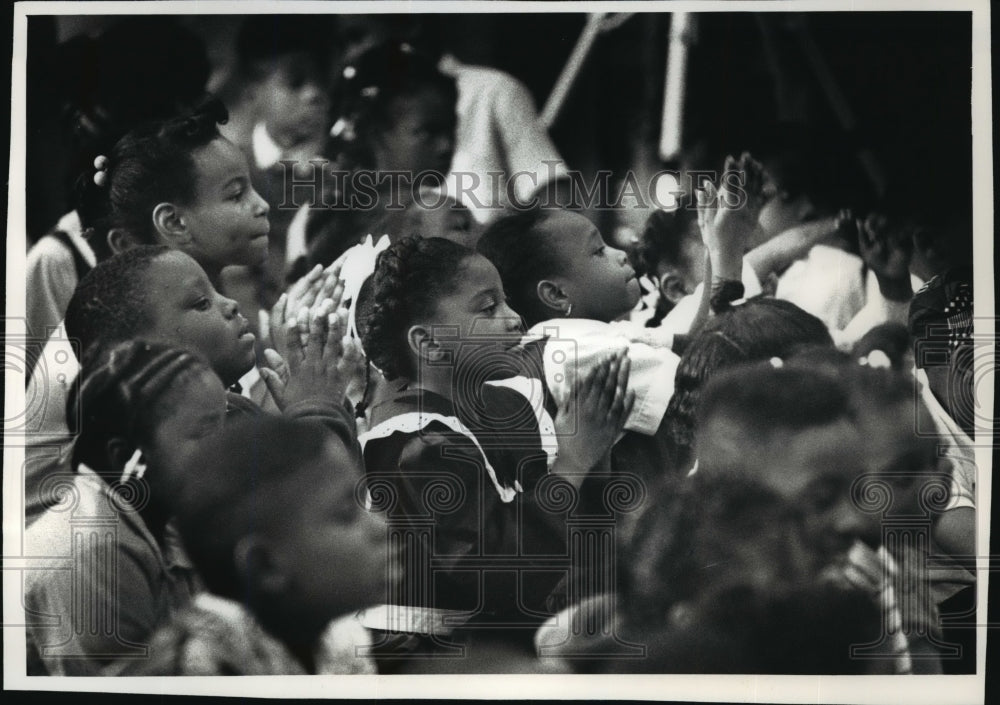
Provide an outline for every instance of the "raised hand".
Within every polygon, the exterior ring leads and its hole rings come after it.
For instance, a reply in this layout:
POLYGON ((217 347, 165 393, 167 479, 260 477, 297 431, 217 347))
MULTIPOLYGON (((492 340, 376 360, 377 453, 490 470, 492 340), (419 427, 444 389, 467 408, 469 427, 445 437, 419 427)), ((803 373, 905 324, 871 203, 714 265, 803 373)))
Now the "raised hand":
POLYGON ((334 300, 327 298, 308 315, 308 335, 304 345, 299 332, 299 323, 296 319, 285 320, 282 335, 287 353, 284 357, 272 348, 264 351, 266 367, 261 367, 261 374, 279 409, 283 410, 297 402, 311 399, 342 404, 353 372, 362 356, 355 341, 346 337, 347 323, 347 312, 336 307, 334 300))
POLYGON ((909 266, 912 255, 912 240, 904 229, 894 228, 886 217, 877 213, 871 213, 863 220, 856 221, 860 254, 865 263, 876 275, 881 292, 887 299, 895 301, 908 301, 913 294, 910 278, 909 266))
POLYGON ((739 159, 730 156, 726 158, 723 174, 718 189, 707 181, 704 190, 696 194, 699 211, 699 226, 712 263, 713 276, 716 281, 727 280, 740 280, 742 273, 742 258, 751 234, 757 226, 757 221, 762 207, 766 200, 764 171, 762 165, 745 152, 739 159))
POLYGON ((630 366, 626 348, 603 360, 573 382, 570 392, 557 412, 554 424, 559 441, 558 458, 551 471, 562 476, 578 487, 588 472, 603 460, 622 430, 635 402, 634 392, 628 389, 630 366))

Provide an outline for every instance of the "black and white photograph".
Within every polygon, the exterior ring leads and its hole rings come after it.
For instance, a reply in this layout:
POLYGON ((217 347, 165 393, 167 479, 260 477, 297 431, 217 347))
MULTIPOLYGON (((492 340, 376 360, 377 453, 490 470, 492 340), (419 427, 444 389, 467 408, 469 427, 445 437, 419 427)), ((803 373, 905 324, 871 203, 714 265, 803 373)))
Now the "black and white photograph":
POLYGON ((994 406, 995 316, 990 6, 988 2, 253 2, 14 2, 4 335, 3 591, 4 690, 233 696, 237 697, 607 699, 758 702, 985 703, 994 406))

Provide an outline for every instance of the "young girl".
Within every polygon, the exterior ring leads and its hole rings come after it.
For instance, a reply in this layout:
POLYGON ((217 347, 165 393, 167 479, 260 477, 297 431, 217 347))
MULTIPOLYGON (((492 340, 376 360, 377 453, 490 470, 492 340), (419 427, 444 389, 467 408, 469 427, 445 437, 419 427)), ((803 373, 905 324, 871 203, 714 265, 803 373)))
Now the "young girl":
POLYGON ((359 505, 356 487, 363 474, 359 458, 341 441, 327 437, 313 424, 263 415, 229 425, 210 443, 202 444, 195 458, 186 466, 174 500, 179 532, 207 589, 187 609, 171 618, 149 642, 149 658, 119 663, 112 671, 115 675, 204 676, 233 675, 368 674, 376 672, 366 651, 372 639, 353 614, 360 608, 385 599, 387 572, 386 527, 359 505))
MULTIPOLYGON (((364 347, 372 363, 390 382, 390 395, 371 410, 370 430, 362 436, 367 479, 375 507, 386 511, 393 540, 400 541, 406 559, 402 585, 392 602, 410 607, 460 610, 475 623, 514 627, 536 624, 552 610, 550 595, 566 571, 566 508, 553 501, 554 484, 561 478, 576 486, 607 452, 632 404, 624 391, 630 365, 620 356, 607 360, 574 386, 574 394, 557 410, 553 432, 559 436, 558 454, 551 467, 540 441, 536 413, 516 391, 482 384, 487 380, 519 373, 520 360, 507 354, 523 334, 519 317, 507 307, 499 275, 485 258, 448 240, 404 239, 381 253, 373 280, 374 308, 364 334, 364 347)), ((403 619, 416 619, 421 610, 402 611, 403 619)))
POLYGON ((75 382, 70 396, 72 431, 78 434, 72 457, 73 474, 51 475, 40 489, 60 501, 27 530, 25 541, 30 555, 45 556, 45 567, 26 573, 25 604, 30 612, 58 617, 58 621, 33 620, 28 629, 28 674, 95 675, 103 665, 122 657, 143 657, 148 637, 159 622, 186 604, 200 586, 169 524, 168 498, 173 473, 187 462, 193 450, 220 429, 226 414, 226 393, 221 380, 199 356, 160 344, 134 341, 97 352, 94 363, 75 382), (75 568, 66 570, 68 560, 75 568))
POLYGON ((304 262, 292 271, 297 277, 314 264, 330 265, 343 252, 360 241, 368 233, 376 237, 386 231, 383 222, 386 216, 407 206, 421 186, 440 186, 449 170, 454 149, 456 90, 454 80, 439 72, 434 62, 404 43, 392 42, 371 48, 341 70, 340 83, 335 89, 335 112, 339 116, 331 131, 330 157, 340 178, 329 178, 325 184, 333 191, 324 195, 327 203, 301 209, 299 221, 290 228, 290 257, 305 254, 304 262))
MULTIPOLYGON (((196 104, 202 98, 210 67, 203 40, 195 33, 170 20, 138 16, 119 19, 97 38, 79 34, 56 47, 56 63, 65 75, 49 77, 60 86, 63 99, 61 129, 54 148, 65 153, 60 155, 61 169, 41 158, 28 161, 28 197, 35 191, 35 178, 48 191, 71 186, 77 175, 92 163, 97 154, 105 154, 131 129, 151 120, 162 120, 196 104), (92 79, 100 74, 99 83, 92 79)), ((27 325, 30 335, 43 340, 59 325, 76 284, 95 263, 95 254, 83 234, 91 226, 70 188, 65 188, 66 203, 74 207, 29 249, 25 265, 27 325)), ((29 200, 27 215, 30 223, 36 213, 29 200)))
MULTIPOLYGON (((673 389, 670 382, 678 365, 677 352, 686 341, 667 328, 647 328, 623 319, 637 304, 641 287, 625 253, 608 246, 595 226, 580 215, 565 211, 532 210, 512 215, 493 224, 481 238, 477 249, 493 262, 501 274, 513 308, 526 318, 531 339, 523 347, 543 372, 546 391, 558 405, 568 392, 566 369, 588 370, 593 360, 611 350, 627 350, 632 366, 631 388, 636 394, 636 405, 624 428, 646 436, 656 436, 673 389)), ((760 206, 762 174, 759 165, 747 154, 738 159, 728 158, 717 205, 715 188, 708 184, 700 199, 699 224, 705 239, 711 286, 705 288, 699 320, 707 314, 709 293, 719 301, 738 298, 744 294, 740 280, 743 246, 760 206)))
POLYGON ((703 387, 711 378, 725 369, 743 364, 768 360, 774 357, 785 359, 798 349, 812 346, 833 347, 833 342, 826 328, 820 320, 786 301, 765 297, 757 297, 722 311, 706 324, 684 352, 677 367, 672 396, 667 406, 665 418, 669 433, 671 447, 679 471, 687 473, 694 461, 692 450, 697 434, 695 414, 703 387))
POLYGON ((87 189, 99 189, 106 199, 107 213, 105 222, 94 230, 91 241, 99 260, 137 244, 164 244, 191 255, 202 267, 216 285, 225 266, 260 264, 268 257, 269 205, 253 190, 245 155, 234 145, 219 134, 217 124, 225 122, 229 114, 220 102, 211 98, 191 114, 159 122, 132 131, 118 142, 107 157, 98 157, 87 189))
MULTIPOLYGON (((203 267, 216 286, 223 266, 259 262, 266 258, 269 226, 268 209, 250 184, 246 161, 237 148, 218 134, 217 123, 226 120, 226 109, 217 101, 209 101, 188 115, 158 121, 128 133, 107 156, 98 157, 82 177, 81 208, 86 213, 88 241, 99 262, 138 244, 161 244, 185 252, 203 267)), ((28 379, 29 416, 36 420, 38 431, 27 450, 29 462, 41 462, 52 446, 66 444, 65 400, 68 389, 78 371, 78 351, 59 327, 45 344, 37 370, 28 379)), ((244 380, 248 388, 255 379, 244 380)))

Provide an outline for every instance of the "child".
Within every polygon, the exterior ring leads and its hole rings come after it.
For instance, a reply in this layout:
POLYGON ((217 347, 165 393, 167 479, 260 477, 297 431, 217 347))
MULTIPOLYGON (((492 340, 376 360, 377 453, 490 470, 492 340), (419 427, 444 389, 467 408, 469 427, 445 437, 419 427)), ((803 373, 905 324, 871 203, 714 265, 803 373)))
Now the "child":
MULTIPOLYGON (((887 517, 911 516, 917 519, 900 529, 904 533, 920 527, 922 518, 929 531, 923 543, 900 540, 889 525, 886 544, 900 565, 902 583, 898 590, 910 608, 901 615, 913 649, 927 655, 922 667, 938 662, 946 673, 967 673, 974 670, 975 642, 973 629, 961 627, 971 607, 958 608, 965 599, 974 607, 975 575, 961 565, 962 557, 975 554, 975 459, 967 457, 947 434, 939 434, 929 405, 914 397, 913 379, 904 373, 871 365, 871 356, 867 365, 858 365, 846 360, 811 363, 810 367, 841 378, 849 389, 858 426, 864 429, 867 462, 891 489, 891 502, 880 511, 887 517), (946 618, 938 628, 939 615, 959 618, 954 629, 946 618), (926 565, 927 556, 934 556, 934 566, 926 565), (960 653, 952 652, 956 644, 963 645, 960 653)), ((810 364, 809 359, 795 359, 789 365, 810 364)))
POLYGON ((97 351, 83 374, 75 380, 70 397, 72 430, 79 434, 73 450, 71 473, 48 476, 39 490, 58 500, 25 534, 25 547, 31 555, 46 557, 47 566, 25 574, 25 606, 29 611, 54 617, 59 621, 32 620, 27 633, 30 674, 93 675, 117 657, 141 655, 146 641, 159 622, 185 605, 200 586, 168 524, 170 476, 189 461, 193 450, 220 429, 226 413, 225 388, 217 375, 199 356, 160 344, 135 341, 97 351), (111 552, 83 550, 86 545, 105 548, 111 552), (67 560, 73 561, 74 571, 64 569, 67 560), (71 496, 71 507, 62 505, 71 496))
MULTIPOLYGON (((634 539, 622 544, 623 571, 618 606, 619 638, 647 645, 645 659, 609 659, 598 669, 615 672, 844 674, 870 672, 871 662, 851 658, 850 646, 869 642, 878 637, 879 619, 877 607, 859 591, 840 591, 821 584, 820 575, 829 557, 806 529, 807 511, 753 479, 729 476, 701 477, 689 479, 681 488, 663 486, 638 520, 634 539)), ((601 644, 591 639, 590 650, 595 655, 601 644)))
MULTIPOLYGON (((163 244, 191 255, 217 284, 223 266, 262 261, 267 256, 268 208, 252 188, 245 159, 236 147, 219 135, 216 123, 226 120, 226 109, 217 101, 208 101, 190 114, 153 122, 128 134, 117 143, 108 157, 99 157, 81 178, 81 214, 86 214, 90 244, 100 262, 116 253, 140 244, 163 244)), ((33 436, 27 452, 29 463, 50 463, 52 446, 66 445, 65 399, 68 388, 77 373, 79 351, 60 326, 50 337, 42 352, 37 371, 28 378, 29 415, 37 420, 39 433, 33 436)), ((254 385, 254 376, 243 381, 246 387, 254 385)))
POLYGON ((420 186, 440 186, 450 167, 454 146, 456 90, 454 80, 439 72, 434 63, 407 44, 392 42, 369 49, 343 69, 335 93, 335 110, 338 117, 331 131, 331 154, 341 178, 327 180, 333 192, 326 194, 326 203, 303 207, 294 234, 290 232, 290 258, 305 254, 305 268, 300 265, 294 273, 301 276, 304 269, 318 263, 326 266, 369 233, 376 237, 385 231, 382 222, 389 212, 407 207, 420 186))
POLYGON ((573 197, 566 166, 538 113, 531 93, 521 81, 493 67, 467 64, 459 59, 453 50, 461 29, 450 20, 457 16, 408 13, 404 15, 379 14, 342 16, 339 23, 339 40, 348 57, 358 55, 363 49, 394 39, 408 43, 434 60, 443 73, 454 78, 457 89, 455 149, 447 186, 448 192, 465 202, 477 222, 487 224, 501 216, 511 205, 506 189, 494 187, 499 183, 511 183, 518 203, 527 203, 534 197, 548 196, 550 202, 568 205, 573 197))
POLYGON ((884 544, 882 516, 919 516, 918 494, 923 492, 920 476, 934 483, 939 472, 932 441, 916 442, 889 411, 899 412, 904 383, 894 392, 892 380, 879 381, 880 370, 870 370, 860 377, 845 368, 837 374, 816 365, 774 368, 767 363, 723 374, 707 385, 699 406, 698 475, 752 477, 783 495, 805 512, 807 531, 830 559, 825 562, 835 568, 827 575, 836 583, 867 582, 873 594, 886 601, 886 639, 880 655, 895 654, 898 672, 939 672, 935 615, 925 611, 929 605, 927 576, 918 571, 910 549, 895 541, 884 544), (872 509, 877 499, 864 483, 877 482, 885 488, 885 506, 872 509), (895 579, 884 582, 886 573, 895 579))
POLYGON ((220 135, 217 125, 229 117, 224 105, 211 99, 192 114, 138 128, 119 141, 108 157, 95 160, 93 177, 87 188, 102 189, 108 200, 108 216, 103 228, 96 229, 93 245, 100 258, 138 244, 165 244, 192 255, 216 284, 223 267, 264 263, 268 254, 269 207, 253 188, 246 159, 237 147, 220 135))
POLYGON ((210 443, 205 443, 185 469, 174 498, 180 534, 208 591, 197 596, 185 611, 175 615, 151 640, 148 660, 118 664, 115 675, 279 675, 375 673, 373 663, 363 650, 372 640, 352 614, 359 608, 385 599, 388 562, 385 527, 359 505, 357 490, 362 468, 351 448, 308 422, 261 416, 229 425, 210 443))
POLYGON ((252 183, 271 208, 270 254, 266 264, 228 269, 225 274, 225 288, 252 320, 257 321, 257 310, 269 310, 284 287, 287 264, 287 232, 297 209, 293 204, 308 198, 314 187, 310 178, 314 165, 309 161, 321 158, 329 128, 332 39, 333 30, 329 16, 279 15, 250 15, 241 24, 236 43, 237 64, 235 77, 241 85, 241 94, 235 101, 232 118, 221 130, 249 157, 252 183))
MULTIPOLYGON (((551 566, 554 559, 567 553, 563 512, 548 498, 553 482, 566 481, 577 487, 608 451, 633 401, 624 391, 630 365, 620 356, 596 366, 596 372, 579 379, 574 394, 558 409, 551 432, 559 435, 558 454, 551 466, 540 440, 536 413, 516 391, 482 383, 490 379, 518 374, 520 359, 508 353, 522 335, 521 319, 508 308, 498 273, 484 257, 444 239, 402 239, 380 254, 373 282, 374 308, 364 334, 364 347, 372 364, 389 380, 390 395, 371 410, 370 430, 361 437, 371 495, 393 498, 381 508, 406 546, 406 573, 395 603, 411 607, 461 610, 472 623, 513 628, 536 624, 552 610, 550 595, 566 569, 551 566), (432 532, 421 539, 421 526, 432 532), (428 560, 435 573, 426 573, 428 560), (443 496, 436 487, 449 488, 443 496)), ((409 610, 414 619, 425 611, 409 610)))
POLYGON ((406 237, 420 236, 427 237, 442 237, 474 250, 484 228, 475 220, 473 213, 468 207, 451 197, 429 188, 423 188, 405 210, 391 214, 387 222, 385 231, 393 242, 406 237))
POLYGON ((764 297, 757 297, 718 313, 691 342, 679 360, 673 387, 674 392, 667 405, 666 418, 674 460, 680 473, 688 472, 694 460, 691 450, 698 433, 695 414, 703 387, 712 377, 727 368, 749 363, 790 356, 796 349, 813 346, 832 347, 832 339, 820 320, 786 301, 764 297))
MULTIPOLYGON (((477 249, 493 262, 501 274, 513 308, 525 317, 539 355, 547 391, 559 404, 568 392, 566 367, 586 370, 594 358, 610 350, 627 348, 632 367, 632 388, 636 393, 636 405, 624 428, 650 437, 656 434, 673 391, 669 382, 677 368, 678 357, 674 350, 684 343, 666 328, 645 328, 620 319, 637 305, 641 287, 625 253, 608 246, 595 226, 584 217, 568 211, 534 209, 510 216, 494 223, 481 238, 477 249)), ((738 160, 728 157, 717 204, 715 188, 709 185, 700 202, 699 224, 705 238, 712 284, 704 290, 702 313, 707 313, 709 292, 716 298, 740 298, 744 286, 739 282, 743 244, 760 204, 761 171, 748 154, 738 160)))
MULTIPOLYGON (((35 173, 47 191, 71 186, 75 177, 99 154, 105 154, 131 129, 150 120, 163 119, 193 106, 202 98, 209 70, 204 44, 197 35, 167 18, 131 17, 120 20, 96 38, 78 35, 57 47, 58 65, 65 67, 65 75, 55 77, 62 90, 65 141, 57 143, 57 148, 71 147, 70 154, 62 155, 68 179, 57 178, 61 169, 45 160, 28 160, 27 189, 29 200, 34 190, 35 173), (97 74, 103 78, 96 83, 92 78, 97 74)), ((85 234, 90 225, 78 207, 62 216, 54 228, 32 245, 26 260, 26 317, 29 334, 43 341, 60 323, 75 285, 97 261, 85 234)), ((76 200, 67 187, 65 195, 67 204, 76 200)), ((33 210, 29 201, 28 216, 30 222, 33 210)))
POLYGON ((638 242, 629 254, 633 265, 640 277, 640 284, 645 279, 651 283, 650 290, 644 298, 641 312, 632 314, 632 320, 644 319, 645 327, 658 327, 668 313, 683 299, 694 294, 696 286, 705 280, 704 244, 697 223, 696 212, 686 199, 681 199, 675 211, 655 210, 647 219, 638 242))
MULTIPOLYGON (((240 314, 236 303, 216 292, 206 274, 190 256, 164 246, 135 247, 96 266, 78 286, 67 313, 67 332, 80 345, 85 363, 92 347, 139 338, 166 342, 202 354, 227 386, 232 386, 255 365, 254 339, 247 320, 240 314)), ((326 313, 313 319, 306 356, 307 364, 300 365, 289 354, 288 363, 296 365, 294 379, 288 379, 287 387, 274 377, 267 378, 284 404, 284 414, 325 419, 333 429, 345 437, 353 436, 353 423, 341 404, 344 392, 342 382, 343 352, 336 343, 343 329, 338 324, 327 329, 326 313)), ((37 487, 67 459, 63 457, 42 464, 29 463, 25 479, 28 504, 33 513, 45 508, 37 487)), ((227 395, 229 405, 246 413, 261 413, 258 405, 236 393, 227 395)), ((281 359, 272 358, 270 363, 280 367, 281 359)))

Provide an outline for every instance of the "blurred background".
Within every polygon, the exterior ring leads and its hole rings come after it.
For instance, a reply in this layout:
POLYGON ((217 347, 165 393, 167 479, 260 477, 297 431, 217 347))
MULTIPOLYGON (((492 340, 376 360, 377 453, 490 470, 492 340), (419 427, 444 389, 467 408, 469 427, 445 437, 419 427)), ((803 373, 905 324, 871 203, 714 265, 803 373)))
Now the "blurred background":
MULTIPOLYGON (((435 17, 439 33, 450 52, 464 62, 502 69, 526 85, 542 113, 583 34, 593 41, 578 51, 575 76, 548 128, 553 141, 569 167, 581 171, 588 183, 600 169, 612 171, 611 185, 620 184, 631 169, 645 189, 648 176, 663 168, 719 169, 726 153, 789 150, 844 192, 844 201, 860 206, 874 198, 931 219, 966 222, 971 212, 971 13, 958 12, 730 13, 683 15, 683 32, 674 32, 675 44, 683 46, 682 94, 673 153, 663 154, 661 144, 671 31, 681 14, 612 14, 596 21, 583 14, 454 14, 435 17)), ((74 98, 101 90, 101 69, 64 50, 73 39, 98 36, 121 18, 100 16, 34 16, 29 19, 27 224, 29 246, 71 208, 70 187, 75 173, 72 138, 66 127, 74 98)), ((171 19, 202 38, 210 66, 207 86, 232 108, 242 100, 239 75, 235 68, 235 44, 243 16, 173 16, 171 19)), ((649 215, 646 209, 625 207, 588 213, 605 232, 626 240, 649 215)), ((332 17, 330 41, 334 57, 347 36, 332 17)))

